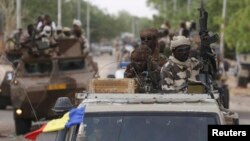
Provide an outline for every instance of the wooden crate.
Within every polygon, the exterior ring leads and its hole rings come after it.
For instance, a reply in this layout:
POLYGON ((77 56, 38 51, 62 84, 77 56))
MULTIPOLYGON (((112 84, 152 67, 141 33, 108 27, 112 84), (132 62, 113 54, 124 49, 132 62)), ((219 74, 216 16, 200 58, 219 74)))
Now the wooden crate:
POLYGON ((94 79, 90 81, 89 85, 89 89, 90 93, 123 93, 135 93, 135 80, 133 79, 94 79))

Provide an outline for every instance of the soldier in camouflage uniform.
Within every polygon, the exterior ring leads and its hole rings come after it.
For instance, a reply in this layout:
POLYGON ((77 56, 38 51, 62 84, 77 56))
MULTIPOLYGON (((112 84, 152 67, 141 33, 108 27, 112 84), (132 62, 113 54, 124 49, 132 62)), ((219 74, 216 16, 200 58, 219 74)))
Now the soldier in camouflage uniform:
POLYGON ((93 59, 91 52, 90 53, 89 43, 87 39, 83 34, 82 27, 81 29, 82 24, 81 21, 74 19, 73 22, 73 30, 72 28, 73 38, 79 39, 77 40, 80 42, 82 49, 83 54, 85 55, 87 60, 89 60, 90 64, 94 69, 95 73, 96 71, 96 76, 99 76, 98 71, 98 67, 97 63, 94 62, 93 59))
POLYGON ((131 54, 131 64, 128 65, 124 74, 124 77, 127 78, 136 78, 137 81, 140 88, 136 91, 139 92, 152 92, 154 88, 154 90, 159 90, 160 85, 158 83, 160 80, 160 68, 156 62, 155 63, 151 56, 151 49, 145 45, 141 45, 141 46, 135 49, 131 54), (150 90, 145 90, 148 85, 150 88, 150 90))
POLYGON ((190 39, 183 36, 177 36, 176 38, 175 36, 171 42, 170 48, 172 52, 172 54, 169 58, 168 62, 162 67, 161 72, 161 87, 163 91, 168 92, 184 93, 187 92, 187 88, 189 80, 190 81, 197 81, 198 79, 198 75, 202 65, 201 64, 197 59, 193 58, 189 58, 190 47, 191 43, 190 39))
POLYGON ((152 51, 151 55, 152 55, 153 60, 158 63, 161 67, 166 63, 167 59, 164 57, 160 56, 159 52, 160 50, 158 46, 158 38, 159 34, 157 29, 151 28, 149 29, 147 29, 140 32, 140 35, 141 41, 143 45, 147 45, 152 51))

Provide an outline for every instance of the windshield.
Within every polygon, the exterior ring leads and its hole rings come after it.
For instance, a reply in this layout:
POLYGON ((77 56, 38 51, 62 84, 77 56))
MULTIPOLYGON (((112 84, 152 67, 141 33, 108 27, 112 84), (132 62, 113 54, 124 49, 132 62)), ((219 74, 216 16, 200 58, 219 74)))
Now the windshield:
POLYGON ((173 114, 151 114, 145 115, 142 114, 138 115, 131 114, 119 116, 121 115, 111 115, 89 116, 91 117, 86 116, 84 123, 86 126, 84 131, 86 136, 84 141, 162 141, 167 139, 169 141, 207 141, 207 125, 212 124, 218 124, 217 118, 215 114, 184 113, 180 114, 175 113, 173 114))
POLYGON ((79 70, 84 68, 85 64, 84 60, 82 59, 76 58, 78 59, 65 59, 59 60, 58 65, 59 63, 59 70, 64 71, 79 70))
POLYGON ((26 62, 24 66, 25 66, 25 71, 30 74, 41 74, 50 73, 52 70, 52 62, 49 60, 45 61, 39 62, 26 62))

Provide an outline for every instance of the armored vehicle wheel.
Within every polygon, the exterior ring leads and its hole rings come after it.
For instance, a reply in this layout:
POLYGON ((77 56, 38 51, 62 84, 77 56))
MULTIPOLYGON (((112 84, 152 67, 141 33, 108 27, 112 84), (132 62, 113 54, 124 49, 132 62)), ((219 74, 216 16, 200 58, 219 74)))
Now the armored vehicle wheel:
POLYGON ((237 86, 242 87, 247 87, 247 78, 242 77, 238 76, 237 79, 237 86))
POLYGON ((20 118, 16 118, 16 116, 14 116, 15 124, 15 130, 17 135, 20 135, 25 134, 29 132, 31 128, 31 120, 27 119, 20 118))
POLYGON ((6 109, 7 104, 1 100, 0 105, 0 109, 6 109))
POLYGON ((0 109, 6 109, 7 105, 11 104, 10 99, 7 97, 0 97, 0 109))

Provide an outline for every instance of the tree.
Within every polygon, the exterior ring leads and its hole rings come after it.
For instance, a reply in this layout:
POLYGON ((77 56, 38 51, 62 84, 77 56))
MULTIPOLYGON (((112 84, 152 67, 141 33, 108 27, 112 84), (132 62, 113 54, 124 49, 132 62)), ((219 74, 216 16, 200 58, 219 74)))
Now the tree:
MULTIPOLYGON (((250 51, 250 44, 248 41, 249 33, 245 31, 249 31, 249 22, 250 24, 249 17, 250 17, 249 12, 250 0, 227 0, 227 10, 225 22, 225 42, 226 52, 228 49, 233 49, 237 48, 237 51, 242 52, 250 51)), ((173 28, 178 28, 178 23, 182 20, 193 20, 197 22, 199 18, 199 14, 197 10, 199 8, 200 0, 192 0, 190 15, 186 12, 186 8, 187 0, 176 0, 178 9, 175 13, 172 8, 173 4, 173 0, 148 0, 148 4, 155 8, 159 11, 159 15, 155 16, 155 20, 158 27, 164 20, 163 15, 167 15, 167 19, 171 22, 173 28), (166 9, 168 9, 167 12, 163 10, 162 5, 163 7, 163 1, 166 1, 168 3, 166 9)), ((210 31, 216 32, 220 32, 220 25, 222 21, 221 14, 222 16, 222 10, 223 0, 204 0, 206 9, 209 15, 208 20, 208 27, 210 31)))
POLYGON ((4 22, 3 22, 5 33, 4 31, 5 35, 5 40, 6 38, 6 36, 10 34, 13 29, 15 29, 15 22, 12 21, 15 21, 16 16, 15 15, 15 1, 13 0, 1 0, 0 3, 0 11, 3 15, 4 22))
POLYGON ((226 36, 225 36, 227 43, 230 48, 236 48, 237 52, 241 52, 239 53, 245 52, 250 53, 250 45, 249 41, 250 33, 249 34, 250 28, 250 18, 249 20, 250 14, 250 2, 246 0, 244 2, 244 6, 235 13, 230 19, 228 23, 229 23, 226 29, 226 36))

